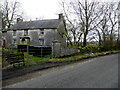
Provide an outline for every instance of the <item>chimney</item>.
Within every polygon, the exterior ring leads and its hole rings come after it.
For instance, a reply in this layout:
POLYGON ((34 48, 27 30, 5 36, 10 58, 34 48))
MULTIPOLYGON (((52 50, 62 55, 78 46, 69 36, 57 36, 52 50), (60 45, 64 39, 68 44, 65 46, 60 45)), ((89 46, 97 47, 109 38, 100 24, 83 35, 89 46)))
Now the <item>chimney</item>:
POLYGON ((59 19, 63 19, 63 13, 59 14, 57 15, 59 15, 59 19))
POLYGON ((23 22, 23 19, 19 18, 17 18, 17 23, 23 22))

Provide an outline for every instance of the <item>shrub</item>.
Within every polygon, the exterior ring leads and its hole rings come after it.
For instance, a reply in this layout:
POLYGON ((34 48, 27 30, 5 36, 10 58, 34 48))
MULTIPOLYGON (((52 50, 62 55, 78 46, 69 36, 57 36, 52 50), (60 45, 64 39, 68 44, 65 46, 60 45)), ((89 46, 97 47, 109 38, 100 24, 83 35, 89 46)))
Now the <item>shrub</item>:
POLYGON ((83 47, 78 48, 80 49, 80 53, 90 53, 99 52, 100 50, 99 51, 99 46, 91 45, 87 45, 89 46, 83 47))

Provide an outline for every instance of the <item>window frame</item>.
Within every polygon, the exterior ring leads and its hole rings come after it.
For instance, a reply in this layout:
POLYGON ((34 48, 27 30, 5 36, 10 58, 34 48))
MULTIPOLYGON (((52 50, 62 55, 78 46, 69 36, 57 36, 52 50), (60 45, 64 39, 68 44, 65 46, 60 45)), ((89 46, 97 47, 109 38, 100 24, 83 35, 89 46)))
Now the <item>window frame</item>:
POLYGON ((44 29, 40 29, 39 35, 44 35, 44 29))
POLYGON ((17 42, 17 40, 15 39, 13 39, 13 44, 16 44, 17 42))
POLYGON ((28 30, 24 30, 24 36, 28 36, 28 30))
POLYGON ((17 30, 13 30, 13 36, 16 36, 17 32, 17 30))
POLYGON ((45 40, 40 38, 39 37, 39 41, 40 45, 44 45, 45 44, 45 40))

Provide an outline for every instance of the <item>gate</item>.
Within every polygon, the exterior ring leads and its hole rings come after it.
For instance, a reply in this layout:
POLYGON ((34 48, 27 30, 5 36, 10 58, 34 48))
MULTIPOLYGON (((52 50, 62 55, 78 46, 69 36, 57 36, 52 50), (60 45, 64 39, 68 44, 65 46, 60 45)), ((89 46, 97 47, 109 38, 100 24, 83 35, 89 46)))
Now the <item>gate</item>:
POLYGON ((51 55, 52 53, 52 47, 50 46, 40 46, 28 45, 30 46, 24 45, 18 45, 18 52, 28 52, 28 54, 30 54, 34 56, 43 57, 47 55, 51 55))

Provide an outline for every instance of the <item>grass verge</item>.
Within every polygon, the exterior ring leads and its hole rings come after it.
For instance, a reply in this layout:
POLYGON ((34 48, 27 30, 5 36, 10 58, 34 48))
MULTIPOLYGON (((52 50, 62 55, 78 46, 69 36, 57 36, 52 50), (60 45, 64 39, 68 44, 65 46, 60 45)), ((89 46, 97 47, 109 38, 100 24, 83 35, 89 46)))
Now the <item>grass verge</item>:
POLYGON ((111 54, 112 53, 116 53, 120 52, 120 51, 107 51, 105 52, 101 52, 88 54, 79 54, 72 56, 64 58, 60 58, 50 59, 49 62, 61 62, 74 61, 88 58, 95 57, 103 55, 111 54))
MULTIPOLYGON (((61 58, 56 58, 50 59, 50 56, 46 56, 41 58, 40 57, 36 57, 32 55, 30 55, 26 53, 24 54, 25 58, 24 57, 25 65, 26 66, 22 66, 22 62, 21 64, 20 62, 21 65, 19 66, 18 64, 19 68, 24 67, 26 67, 40 64, 47 63, 54 63, 59 62, 57 63, 62 62, 66 62, 77 61, 88 58, 95 57, 103 55, 108 55, 109 54, 116 53, 120 52, 120 50, 118 51, 111 51, 101 52, 95 53, 85 54, 81 54, 79 53, 72 56, 61 58)), ((4 68, 7 69, 12 68, 12 64, 10 67, 10 65, 7 67, 4 68)))

